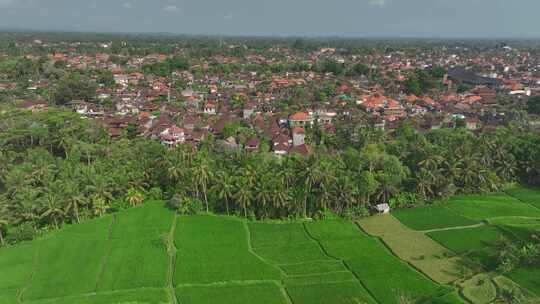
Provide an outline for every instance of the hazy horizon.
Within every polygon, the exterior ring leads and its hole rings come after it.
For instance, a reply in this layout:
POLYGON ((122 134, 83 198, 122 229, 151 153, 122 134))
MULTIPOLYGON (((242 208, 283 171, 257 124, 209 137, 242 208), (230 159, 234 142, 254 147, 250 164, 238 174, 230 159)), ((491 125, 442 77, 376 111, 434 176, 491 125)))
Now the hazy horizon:
POLYGON ((241 0, 222 1, 198 0, 125 0, 112 3, 102 0, 81 1, 77 0, 0 0, 0 29, 114 33, 141 33, 145 34, 160 33, 199 35, 302 37, 385 38, 414 38, 469 39, 480 38, 533 39, 540 38, 540 20, 535 15, 540 9, 540 0, 372 0, 343 0, 327 1, 305 0, 288 1, 282 0, 267 1, 241 0))

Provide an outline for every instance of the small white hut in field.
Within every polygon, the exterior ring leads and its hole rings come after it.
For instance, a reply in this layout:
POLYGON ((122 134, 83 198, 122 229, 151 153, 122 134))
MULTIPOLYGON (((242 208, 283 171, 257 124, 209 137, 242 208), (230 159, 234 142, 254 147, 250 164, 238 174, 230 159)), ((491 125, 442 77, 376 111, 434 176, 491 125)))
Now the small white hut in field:
POLYGON ((384 204, 379 204, 375 206, 376 211, 380 214, 386 214, 390 213, 390 206, 386 203, 382 203, 384 204))

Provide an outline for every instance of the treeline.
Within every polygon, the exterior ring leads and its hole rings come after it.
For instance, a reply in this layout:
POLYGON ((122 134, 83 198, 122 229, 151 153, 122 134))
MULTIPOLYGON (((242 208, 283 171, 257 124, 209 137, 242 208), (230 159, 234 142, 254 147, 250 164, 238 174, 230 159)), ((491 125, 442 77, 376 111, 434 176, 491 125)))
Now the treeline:
POLYGON ((16 110, 10 110, 0 114, 0 222, 2 241, 11 243, 32 238, 40 231, 98 216, 140 203, 146 199, 160 199, 188 201, 212 212, 257 218, 322 217, 327 209, 349 218, 366 216, 375 204, 387 202, 394 208, 412 206, 457 193, 496 191, 508 183, 516 181, 540 185, 540 135, 525 128, 507 127, 494 132, 476 135, 466 130, 440 130, 420 132, 406 125, 391 134, 365 128, 362 133, 349 135, 333 142, 340 142, 341 150, 323 144, 315 145, 313 154, 308 157, 285 157, 280 159, 268 152, 248 154, 242 151, 223 151, 210 138, 196 151, 188 146, 168 150, 155 141, 141 138, 110 141, 102 128, 70 112, 55 110, 39 113, 16 110))

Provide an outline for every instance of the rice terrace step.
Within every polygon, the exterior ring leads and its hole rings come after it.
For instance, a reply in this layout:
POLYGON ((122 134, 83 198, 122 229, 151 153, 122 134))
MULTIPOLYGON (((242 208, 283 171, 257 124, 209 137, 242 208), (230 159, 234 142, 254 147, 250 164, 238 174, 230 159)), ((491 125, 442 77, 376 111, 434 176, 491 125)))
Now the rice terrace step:
POLYGON ((519 293, 520 298, 536 302, 540 293, 540 266, 518 267, 507 273, 502 273, 493 266, 494 247, 501 239, 510 242, 529 239, 540 230, 540 210, 527 201, 539 197, 522 190, 510 193, 521 196, 524 201, 505 194, 454 197, 447 202, 422 208, 399 210, 391 214, 368 217, 357 222, 336 218, 314 221, 249 221, 238 217, 203 214, 191 216, 177 216, 160 201, 152 201, 118 213, 64 228, 39 239, 0 249, 0 304, 27 303, 31 304, 74 303, 92 304, 105 303, 170 303, 193 304, 221 303, 242 304, 254 303, 299 304, 337 303, 400 304, 407 299, 414 299, 415 303, 497 303, 505 291, 519 293), (474 206, 484 208, 481 212, 475 211, 474 206), (507 215, 506 205, 514 211, 507 215), (52 259, 61 253, 63 259, 52 259))

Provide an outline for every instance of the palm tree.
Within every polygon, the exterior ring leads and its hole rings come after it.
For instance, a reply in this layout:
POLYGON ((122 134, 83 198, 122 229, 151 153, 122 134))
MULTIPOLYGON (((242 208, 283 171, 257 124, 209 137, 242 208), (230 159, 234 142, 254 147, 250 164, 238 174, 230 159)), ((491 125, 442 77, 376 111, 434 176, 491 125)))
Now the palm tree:
POLYGON ((7 227, 8 223, 9 224, 7 220, 0 218, 0 245, 3 246, 5 245, 4 237, 5 231, 7 227))
POLYGON ((259 180, 256 187, 257 193, 255 196, 256 200, 261 204, 262 209, 266 210, 268 203, 271 202, 272 198, 272 187, 271 187, 269 179, 270 179, 269 175, 264 175, 261 180, 259 180))
POLYGON ((217 195, 219 199, 225 201, 226 211, 227 215, 230 215, 229 208, 229 199, 233 197, 232 190, 233 192, 233 182, 231 176, 224 170, 217 173, 215 180, 214 185, 212 189, 217 195))
POLYGON ((235 196, 234 196, 237 202, 239 202, 243 209, 244 213, 244 217, 247 218, 247 208, 251 203, 252 194, 248 185, 248 180, 244 177, 242 177, 237 180, 236 187, 236 192, 235 196))
POLYGON ((40 191, 34 188, 30 187, 25 187, 18 192, 12 200, 16 202, 15 206, 15 210, 16 218, 20 218, 21 221, 32 222, 34 230, 36 227, 36 221, 39 219, 36 201, 39 203, 38 198, 40 194, 40 191))
POLYGON ((39 218, 47 218, 52 219, 55 229, 58 229, 59 225, 58 226, 58 221, 62 219, 66 214, 64 210, 61 205, 60 201, 56 194, 52 193, 48 193, 44 198, 45 205, 43 210, 39 218))
POLYGON ((101 175, 97 174, 99 175, 95 175, 91 182, 91 184, 87 185, 85 190, 88 196, 89 195, 96 195, 106 200, 106 202, 113 199, 113 194, 112 194, 110 189, 109 184, 105 176, 101 175))
POLYGON ((91 200, 92 202, 93 213, 97 216, 102 216, 107 212, 110 207, 109 206, 103 197, 101 197, 98 195, 94 195, 91 200))
POLYGON ((79 191, 78 186, 73 180, 66 180, 63 182, 62 193, 65 198, 66 202, 66 211, 65 209, 66 214, 72 212, 73 216, 74 216, 77 223, 80 223, 79 211, 80 207, 86 204, 87 198, 79 191))
POLYGON ((207 196, 207 192, 208 184, 211 179, 212 175, 213 175, 210 167, 206 160, 203 159, 196 164, 194 168, 194 173, 195 181, 196 185, 201 188, 203 194, 206 207, 206 212, 209 212, 209 206, 207 196))
POLYGON ((130 204, 132 206, 136 206, 140 204, 144 201, 144 197, 142 193, 139 191, 133 188, 130 188, 127 193, 126 195, 126 199, 130 204))

